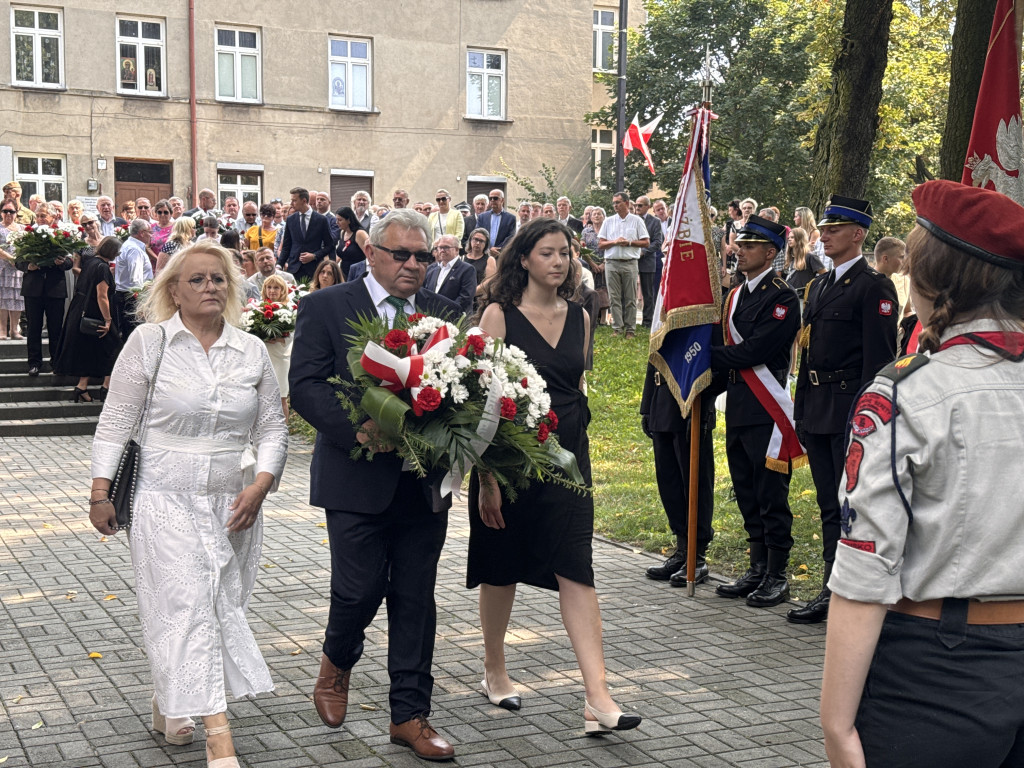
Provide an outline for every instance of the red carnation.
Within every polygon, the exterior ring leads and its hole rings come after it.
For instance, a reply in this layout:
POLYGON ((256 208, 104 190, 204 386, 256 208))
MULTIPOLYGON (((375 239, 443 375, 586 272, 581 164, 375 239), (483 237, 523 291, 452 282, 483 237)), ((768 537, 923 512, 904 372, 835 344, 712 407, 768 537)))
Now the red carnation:
POLYGON ((525 376, 521 381, 521 384, 523 388, 527 388, 528 386, 528 380, 525 376))
POLYGON ((474 334, 467 337, 467 344, 472 347, 473 351, 478 355, 483 354, 486 344, 485 340, 482 336, 474 334))
POLYGON ((34 227, 31 225, 26 225, 25 230, 26 232, 30 232, 34 231, 34 227))
POLYGON ((274 310, 277 310, 281 308, 279 304, 277 303, 270 303, 270 308, 274 310))
POLYGON ((442 398, 438 390, 430 387, 425 387, 419 392, 414 405, 414 412, 418 415, 422 415, 423 412, 428 412, 435 411, 441 404, 442 398))
POLYGON ((547 424, 542 422, 539 426, 537 432, 537 438, 540 443, 544 443, 550 435, 550 429, 547 424))
POLYGON ((507 397, 502 397, 500 402, 501 404, 501 417, 509 420, 513 420, 517 413, 517 407, 515 401, 507 397))
POLYGON ((408 322, 411 324, 415 323, 425 318, 426 315, 419 313, 415 313, 407 317, 408 322))
POLYGON ((265 319, 269 320, 273 319, 274 315, 273 311, 269 308, 264 311, 264 315, 265 319))
POLYGON ((401 348, 410 346, 412 342, 410 337, 406 331, 399 329, 392 329, 384 338, 384 344, 388 349, 397 350, 401 348))
POLYGON ((557 415, 553 410, 549 410, 545 417, 549 425, 551 430, 557 430, 558 426, 558 419, 557 415))

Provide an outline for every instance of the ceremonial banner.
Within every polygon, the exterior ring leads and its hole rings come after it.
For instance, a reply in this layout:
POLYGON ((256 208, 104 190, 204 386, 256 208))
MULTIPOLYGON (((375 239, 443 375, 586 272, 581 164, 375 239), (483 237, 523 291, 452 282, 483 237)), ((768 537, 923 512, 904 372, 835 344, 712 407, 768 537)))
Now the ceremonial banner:
POLYGON ((722 297, 718 253, 713 241, 707 200, 710 177, 708 150, 709 122, 716 117, 710 110, 702 107, 694 110, 692 130, 664 257, 664 267, 655 307, 650 342, 650 361, 662 375, 676 399, 684 416, 688 415, 693 399, 711 382, 710 359, 712 325, 721 319, 722 297))
POLYGON ((1024 205, 1024 138, 1021 124, 1020 69, 1022 0, 997 0, 994 19, 961 183, 978 187, 990 187, 1024 205))

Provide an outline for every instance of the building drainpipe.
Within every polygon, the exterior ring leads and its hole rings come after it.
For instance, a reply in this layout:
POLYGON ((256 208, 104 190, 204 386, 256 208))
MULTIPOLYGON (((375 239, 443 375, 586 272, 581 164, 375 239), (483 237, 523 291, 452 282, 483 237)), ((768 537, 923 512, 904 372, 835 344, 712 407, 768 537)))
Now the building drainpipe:
POLYGON ((189 84, 190 90, 189 94, 191 165, 191 207, 198 206, 198 173, 197 150, 197 112, 196 89, 195 19, 195 0, 188 1, 189 53, 189 84))

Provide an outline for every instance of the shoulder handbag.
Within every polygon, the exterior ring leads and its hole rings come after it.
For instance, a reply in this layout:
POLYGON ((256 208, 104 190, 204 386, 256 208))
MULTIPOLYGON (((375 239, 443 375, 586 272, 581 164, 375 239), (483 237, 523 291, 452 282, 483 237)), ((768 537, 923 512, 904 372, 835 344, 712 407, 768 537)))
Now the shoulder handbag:
POLYGON ((160 349, 143 406, 121 454, 116 471, 109 490, 109 498, 115 510, 117 529, 130 529, 132 523, 134 498, 139 467, 140 447, 145 432, 146 422, 166 344, 166 330, 160 325, 161 339, 160 349))
POLYGON ((99 329, 106 324, 106 321, 97 318, 93 318, 83 315, 80 321, 79 330, 81 334, 98 337, 100 332, 99 329))

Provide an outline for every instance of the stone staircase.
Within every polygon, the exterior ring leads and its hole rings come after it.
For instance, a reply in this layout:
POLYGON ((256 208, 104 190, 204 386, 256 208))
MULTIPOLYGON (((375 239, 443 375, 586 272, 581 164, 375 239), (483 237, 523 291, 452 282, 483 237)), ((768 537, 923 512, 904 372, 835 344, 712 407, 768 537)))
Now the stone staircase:
MULTIPOLYGON (((28 373, 26 342, 22 340, 0 340, 0 437, 90 435, 94 433, 102 405, 98 400, 92 403, 71 403, 72 390, 78 381, 73 378, 56 376, 48 371, 31 378, 28 373)), ((89 387, 96 390, 102 382, 96 379, 89 387)), ((46 351, 46 340, 44 335, 44 355, 46 351)))

